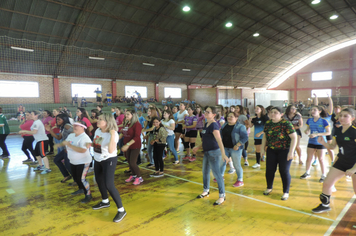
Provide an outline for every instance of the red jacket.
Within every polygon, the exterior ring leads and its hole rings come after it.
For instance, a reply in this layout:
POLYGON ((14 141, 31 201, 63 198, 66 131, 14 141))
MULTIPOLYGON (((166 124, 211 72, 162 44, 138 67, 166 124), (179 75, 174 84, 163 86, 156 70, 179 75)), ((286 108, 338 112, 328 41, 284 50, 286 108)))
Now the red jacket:
POLYGON ((131 128, 127 128, 129 127, 129 124, 128 124, 120 131, 123 133, 124 137, 124 143, 125 145, 133 139, 136 142, 130 146, 129 149, 140 149, 141 147, 141 135, 142 127, 140 123, 138 122, 136 122, 131 128))

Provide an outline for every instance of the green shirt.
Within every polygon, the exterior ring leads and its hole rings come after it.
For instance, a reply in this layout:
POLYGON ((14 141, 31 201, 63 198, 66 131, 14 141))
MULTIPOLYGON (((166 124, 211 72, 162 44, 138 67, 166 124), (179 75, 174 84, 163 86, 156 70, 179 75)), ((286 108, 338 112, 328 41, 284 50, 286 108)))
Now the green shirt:
POLYGON ((0 114, 0 124, 4 124, 4 126, 0 126, 0 134, 8 134, 10 133, 10 129, 5 116, 4 114, 0 114))
POLYGON ((269 120, 265 123, 264 130, 266 136, 267 146, 268 147, 272 149, 289 149, 291 141, 290 134, 295 132, 295 130, 291 122, 290 122, 283 119, 277 123, 273 123, 272 120, 269 120))

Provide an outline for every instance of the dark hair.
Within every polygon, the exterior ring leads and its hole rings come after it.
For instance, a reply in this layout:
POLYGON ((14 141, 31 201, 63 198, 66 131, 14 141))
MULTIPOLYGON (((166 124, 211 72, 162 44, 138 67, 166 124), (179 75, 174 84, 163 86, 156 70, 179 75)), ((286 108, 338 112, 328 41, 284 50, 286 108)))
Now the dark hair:
POLYGON ((151 113, 150 118, 153 119, 154 117, 158 117, 159 116, 159 112, 156 110, 157 109, 152 107, 148 109, 152 112, 151 113))
POLYGON ((286 109, 285 114, 288 116, 291 110, 291 107, 295 105, 289 105, 286 109))
POLYGON ((82 114, 81 115, 79 118, 79 120, 82 120, 84 117, 88 119, 88 117, 85 109, 80 107, 76 108, 81 111, 82 114))
POLYGON ((72 125, 71 124, 69 118, 69 116, 67 114, 61 113, 57 115, 56 118, 56 125, 59 117, 61 119, 63 120, 63 124, 59 127, 57 127, 61 130, 59 131, 63 131, 64 128, 66 124, 72 125))
POLYGON ((271 105, 267 107, 266 108, 266 113, 267 113, 271 110, 273 109, 271 108, 275 107, 271 105))
POLYGON ((226 120, 229 114, 233 114, 235 118, 239 118, 238 117, 235 112, 230 111, 227 113, 226 120))
POLYGON ((269 110, 276 110, 280 113, 283 113, 284 112, 282 108, 280 107, 274 106, 269 110))
POLYGON ((102 110, 103 106, 104 105, 97 105, 98 108, 99 106, 102 110))
POLYGON ((163 124, 162 124, 160 119, 157 117, 153 117, 155 118, 152 118, 151 122, 153 126, 153 121, 156 120, 160 122, 160 127, 163 127, 163 124))
POLYGON ((212 110, 212 114, 216 114, 215 115, 217 114, 217 109, 219 109, 215 106, 207 106, 203 109, 206 110, 209 108, 212 110))
MULTIPOLYGON (((236 107, 239 107, 239 113, 238 111, 239 114, 243 114, 244 111, 243 106, 239 105, 236 105, 236 107)), ((236 110, 236 108, 234 109, 236 110)), ((236 112, 237 111, 235 111, 235 112, 236 112)))
POLYGON ((99 117, 100 113, 98 109, 93 109, 92 108, 91 113, 95 113, 95 117, 93 117, 97 119, 99 117))
POLYGON ((199 117, 203 115, 203 112, 201 107, 199 106, 196 107, 196 113, 198 108, 200 109, 200 112, 196 114, 199 116, 199 117))
POLYGON ((30 112, 33 113, 36 115, 38 115, 38 119, 41 119, 42 117, 42 116, 41 112, 37 110, 34 110, 30 112))
POLYGON ((266 115, 266 109, 263 107, 265 106, 259 105, 256 106, 258 107, 262 110, 261 113, 261 117, 266 115))
MULTIPOLYGON (((355 114, 355 110, 352 108, 345 108, 343 109, 342 109, 340 113, 342 112, 346 112, 350 114, 354 119, 356 115, 355 114)), ((355 126, 356 126, 356 118, 354 121, 353 119, 352 125, 355 126)))
POLYGON ((193 111, 193 115, 196 115, 196 111, 192 105, 188 105, 190 106, 186 107, 186 110, 191 109, 193 111))
POLYGON ((320 111, 320 117, 324 118, 329 116, 328 115, 328 114, 324 108, 325 107, 319 106, 312 106, 312 108, 315 107, 320 111))
POLYGON ((169 114, 169 118, 167 119, 173 119, 174 120, 173 114, 171 110, 166 110, 162 112, 164 113, 162 114, 166 113, 169 114))
POLYGON ((44 113, 45 111, 48 115, 48 116, 52 117, 52 113, 48 110, 44 110, 44 113))

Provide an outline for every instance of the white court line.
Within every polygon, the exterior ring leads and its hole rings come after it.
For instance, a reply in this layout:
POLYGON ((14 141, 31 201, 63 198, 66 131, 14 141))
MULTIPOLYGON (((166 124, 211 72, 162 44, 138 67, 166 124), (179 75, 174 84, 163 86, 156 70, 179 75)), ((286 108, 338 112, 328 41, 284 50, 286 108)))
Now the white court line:
MULTIPOLYGON (((236 193, 228 191, 224 191, 227 193, 228 193, 245 198, 255 201, 270 205, 280 208, 285 209, 291 211, 309 216, 315 217, 321 219, 334 222, 334 220, 328 218, 313 214, 297 210, 283 206, 257 199, 251 197, 236 193)), ((201 183, 196 182, 179 177, 165 173, 164 175, 169 176, 173 178, 179 179, 188 182, 203 186, 203 184, 201 183)), ((143 167, 139 167, 146 170, 148 170, 152 171, 154 170, 143 167)), ((219 189, 216 187, 209 187, 217 190, 219 189)))
POLYGON ((352 205, 355 199, 356 199, 356 195, 354 195, 346 205, 334 222, 329 228, 325 234, 324 235, 324 236, 328 236, 331 235, 331 234, 336 227, 347 212, 352 205))

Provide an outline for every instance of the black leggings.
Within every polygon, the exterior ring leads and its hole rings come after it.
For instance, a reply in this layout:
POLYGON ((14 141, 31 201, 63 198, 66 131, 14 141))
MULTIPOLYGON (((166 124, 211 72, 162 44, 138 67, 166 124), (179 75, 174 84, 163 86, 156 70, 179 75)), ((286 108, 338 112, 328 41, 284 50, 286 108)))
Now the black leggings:
POLYGON ((22 150, 27 157, 28 159, 33 159, 35 162, 37 159, 35 153, 33 149, 33 145, 34 137, 32 136, 23 136, 24 140, 23 139, 22 150), (33 158, 31 158, 31 155, 29 154, 32 154, 33 158))
POLYGON ((139 168, 137 164, 137 160, 140 153, 140 149, 128 149, 125 153, 125 155, 129 164, 129 167, 132 172, 132 175, 136 175, 137 177, 141 177, 140 169, 139 168))
POLYGON ((249 141, 247 141, 244 146, 244 148, 242 152, 242 155, 245 160, 247 156, 247 150, 249 143, 249 141))
POLYGON ((48 151, 48 144, 50 146, 50 151, 48 152, 54 152, 54 147, 53 138, 51 134, 47 134, 47 136, 49 140, 48 139, 48 143, 47 147, 45 147, 45 151, 48 151))
POLYGON ((114 176, 117 163, 117 159, 116 157, 112 157, 108 159, 100 162, 96 161, 95 162, 94 167, 95 179, 98 185, 102 198, 103 199, 108 199, 108 191, 115 202, 117 206, 117 208, 119 208, 123 207, 121 198, 119 193, 115 186, 114 180, 114 176))
POLYGON ((267 189, 272 189, 276 170, 277 170, 277 165, 279 165, 279 170, 282 181, 283 187, 283 193, 289 193, 289 191, 291 180, 290 172, 289 171, 292 160, 287 161, 287 157, 288 155, 289 149, 278 150, 269 148, 267 149, 266 168, 266 173, 267 189))
POLYGON ((2 149, 3 153, 2 155, 7 156, 9 156, 10 155, 8 151, 7 146, 5 142, 6 138, 9 135, 7 134, 0 134, 0 148, 2 149))
POLYGON ((164 170, 163 153, 165 146, 166 145, 159 145, 156 143, 154 143, 153 154, 154 162, 155 166, 155 170, 158 171, 163 172, 164 170))
POLYGON ((86 176, 88 172, 90 163, 85 163, 87 164, 82 164, 76 165, 70 164, 71 166, 71 170, 74 181, 78 184, 79 189, 83 189, 85 195, 90 195, 90 187, 89 183, 86 179, 86 176))

